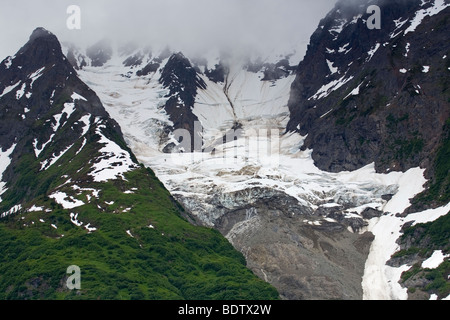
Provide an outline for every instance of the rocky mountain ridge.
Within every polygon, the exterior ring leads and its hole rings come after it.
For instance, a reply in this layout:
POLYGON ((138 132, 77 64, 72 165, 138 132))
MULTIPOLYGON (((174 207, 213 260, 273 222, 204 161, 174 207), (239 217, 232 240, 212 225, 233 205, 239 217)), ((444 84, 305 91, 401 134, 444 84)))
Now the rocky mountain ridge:
POLYGON ((194 226, 186 220, 187 215, 150 170, 143 167, 125 143, 122 132, 116 121, 111 118, 96 93, 83 82, 62 52, 58 39, 51 32, 39 27, 15 56, 6 58, 0 65, 0 126, 0 173, 1 181, 0 218, 1 260, 0 299, 203 299, 252 298, 275 299, 279 296, 275 289, 255 276, 246 266, 243 257, 217 231, 194 226), (75 265, 81 270, 81 284, 76 290, 67 284, 69 279, 68 267, 75 265))
MULTIPOLYGON (((345 1, 340 2, 321 22, 316 32, 312 35, 307 54, 297 70, 297 77, 293 84, 289 108, 292 115, 287 130, 297 130, 303 135, 308 135, 303 148, 312 148, 314 161, 321 169, 333 171, 354 170, 375 161, 378 172, 403 171, 416 166, 430 168, 440 143, 444 125, 449 116, 448 75, 448 33, 446 28, 450 8, 447 1, 418 1, 370 1, 363 5, 346 5, 345 1), (366 24, 370 15, 365 8, 374 4, 381 7, 381 29, 369 29, 366 24)), ((428 178, 434 174, 429 169, 428 178)))

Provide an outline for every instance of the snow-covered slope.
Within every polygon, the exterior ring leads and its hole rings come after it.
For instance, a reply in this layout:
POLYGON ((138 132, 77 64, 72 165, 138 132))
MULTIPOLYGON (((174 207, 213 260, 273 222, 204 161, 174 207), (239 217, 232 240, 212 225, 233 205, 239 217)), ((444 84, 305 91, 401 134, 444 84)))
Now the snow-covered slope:
MULTIPOLYGON (((7 216, 16 211, 10 209, 24 206, 46 188, 48 185, 38 190, 29 182, 23 184, 24 176, 32 174, 36 183, 42 183, 47 174, 51 176, 50 181, 56 183, 59 170, 66 169, 66 173, 60 177, 65 182, 49 193, 64 194, 63 190, 75 184, 74 172, 70 172, 63 163, 75 163, 74 158, 80 157, 88 148, 90 153, 89 161, 80 161, 75 173, 85 170, 87 174, 82 181, 104 182, 118 178, 123 178, 123 174, 140 167, 123 143, 121 147, 116 143, 122 141, 120 129, 115 121, 110 118, 93 91, 75 76, 75 71, 62 53, 58 39, 50 32, 42 28, 37 28, 32 34, 29 41, 14 57, 7 58, 0 66, 0 89, 5 88, 0 98, 0 194, 4 199, 0 198, 1 216, 7 216)), ((85 203, 81 201, 73 201, 79 206, 85 203)))
POLYGON ((152 150, 157 151, 163 143, 159 140, 163 137, 161 130, 172 124, 167 114, 163 108, 162 108, 166 99, 167 90, 159 83, 157 78, 152 76, 144 77, 136 77, 131 79, 124 76, 126 69, 121 65, 121 61, 116 61, 112 60, 105 66, 101 68, 95 67, 85 67, 79 74, 87 84, 96 91, 108 112, 114 119, 118 119, 123 130, 124 136, 127 141, 133 149, 139 149, 140 145, 146 145, 146 153, 152 150))
MULTIPOLYGON (((277 299, 278 293, 274 287, 258 278, 248 270, 240 254, 215 230, 193 226, 185 219, 186 215, 151 171, 140 165, 126 143, 118 123, 112 119, 93 90, 76 76, 76 71, 62 52, 57 36, 42 28, 37 28, 16 55, 0 62, 0 203, 0 228, 1 260, 0 299, 187 299, 277 299), (72 291, 66 272, 68 264, 89 275, 83 278, 83 285, 72 291)), ((114 70, 105 65, 109 50, 101 50, 86 62, 101 69, 101 82, 111 86, 105 88, 106 93, 115 86, 114 70)), ((133 86, 119 92, 129 100, 123 100, 117 111, 125 111, 127 106, 157 100, 158 96, 147 95, 133 86)), ((144 109, 136 121, 137 125, 149 113, 144 109)), ((116 97, 110 102, 115 104, 121 100, 116 97)))
MULTIPOLYGON (((259 276, 275 285, 286 298, 365 298, 370 299, 405 298, 403 290, 398 290, 397 280, 400 270, 387 267, 386 262, 397 247, 396 242, 402 225, 408 221, 395 216, 410 206, 409 200, 424 189, 424 169, 414 168, 406 172, 375 173, 374 163, 352 172, 329 173, 318 169, 311 157, 312 150, 299 150, 305 138, 297 133, 286 133, 285 128, 289 120, 288 99, 294 77, 292 73, 278 79, 264 81, 264 69, 251 70, 246 59, 236 59, 231 62, 209 56, 203 67, 192 62, 205 86, 197 89, 194 106, 190 109, 198 120, 197 124, 202 136, 202 152, 164 153, 164 147, 170 142, 179 143, 174 137, 175 129, 165 106, 169 98, 169 89, 162 85, 161 74, 169 58, 160 59, 151 72, 138 74, 151 60, 143 60, 132 66, 124 62, 132 59, 117 53, 102 67, 87 66, 78 72, 80 76, 98 95, 109 113, 120 125, 127 142, 140 161, 154 170, 158 177, 199 223, 218 228, 246 257, 249 265, 259 276), (358 257, 357 271, 348 273, 351 256, 356 251, 355 247, 342 245, 342 261, 319 245, 308 245, 322 238, 338 248, 340 240, 326 238, 329 233, 337 232, 343 239, 354 236, 354 243, 366 241, 367 230, 375 235, 372 245, 368 241, 358 257), (311 255, 320 256, 322 267, 313 271, 309 278, 304 278, 302 265, 295 265, 296 271, 291 270, 293 262, 311 255), (222 81, 214 81, 203 71, 222 62, 226 66, 222 81), (281 241, 295 258, 284 263, 286 253, 275 248, 274 241, 281 241), (332 291, 341 285, 345 287, 341 292, 322 292, 317 288, 320 284, 332 291), (286 281, 306 285, 308 289, 297 290, 295 285, 286 285, 286 281), (298 228, 309 228, 313 235, 299 234, 298 228), (392 232, 386 237, 386 224, 392 232), (262 232, 267 232, 267 239, 261 239, 262 232), (277 262, 269 261, 269 252, 277 262), (280 232, 290 235, 287 240, 280 232), (272 231, 264 231, 268 224, 272 231), (363 286, 350 291, 347 287, 359 287, 363 286)), ((442 208, 436 211, 442 214, 449 208, 442 208)))

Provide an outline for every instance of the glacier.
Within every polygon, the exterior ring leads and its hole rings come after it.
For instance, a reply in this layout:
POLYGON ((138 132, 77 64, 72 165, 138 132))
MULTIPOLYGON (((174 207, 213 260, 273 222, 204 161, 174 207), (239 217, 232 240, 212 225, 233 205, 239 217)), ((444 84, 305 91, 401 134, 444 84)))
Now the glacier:
MULTIPOLYGON (((121 126, 126 141, 140 162, 152 169, 170 192, 187 210, 197 223, 219 229, 247 258, 252 260, 251 247, 242 246, 242 238, 255 236, 264 220, 260 214, 261 201, 276 199, 282 202, 290 216, 301 216, 300 223, 310 226, 330 228, 346 220, 347 232, 360 234, 371 232, 374 236, 361 279, 364 299, 405 299, 406 291, 398 284, 399 276, 406 267, 394 268, 386 265, 387 259, 399 248, 396 243, 402 225, 408 221, 430 221, 448 212, 449 206, 401 218, 397 215, 410 206, 409 200, 422 191, 426 182, 423 169, 413 168, 406 172, 375 173, 374 163, 353 172, 332 173, 319 170, 314 164, 310 150, 300 150, 305 137, 297 133, 284 131, 290 115, 287 105, 294 75, 272 81, 262 81, 263 72, 250 72, 243 67, 243 61, 232 61, 224 82, 214 82, 200 74, 207 87, 198 91, 192 111, 201 122, 204 147, 210 146, 238 123, 243 134, 228 142, 214 145, 213 152, 164 153, 163 149, 171 137, 165 130, 173 124, 164 108, 168 92, 159 81, 159 75, 168 58, 162 61, 158 69, 144 76, 135 75, 138 68, 123 65, 125 57, 116 52, 110 61, 100 67, 87 66, 78 71, 80 78, 96 92, 108 112, 121 126), (381 216, 365 218, 361 215, 367 208, 379 211, 381 216), (383 195, 393 195, 388 201, 383 195)), ((267 281, 274 277, 264 265, 254 261, 248 263, 255 273, 267 281)), ((209 56, 209 65, 220 60, 209 56)), ((295 238, 291 233, 292 243, 300 243, 295 238)))

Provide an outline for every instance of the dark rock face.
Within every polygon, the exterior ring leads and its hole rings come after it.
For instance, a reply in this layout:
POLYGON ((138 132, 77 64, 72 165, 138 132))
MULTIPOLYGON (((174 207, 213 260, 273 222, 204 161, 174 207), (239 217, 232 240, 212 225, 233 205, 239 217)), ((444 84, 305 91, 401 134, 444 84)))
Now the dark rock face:
POLYGON ((448 60, 449 46, 447 25, 450 14, 450 8, 446 8, 438 14, 425 18, 414 32, 406 32, 418 10, 428 8, 434 4, 417 1, 371 1, 365 6, 346 5, 343 0, 320 22, 320 26, 312 36, 305 59, 298 66, 296 79, 293 84, 289 105, 291 116, 287 131, 298 131, 303 135, 308 134, 303 148, 313 148, 313 158, 320 169, 331 171, 354 170, 375 161, 377 171, 404 170, 417 166, 428 167, 438 146, 444 125, 450 114, 448 83, 448 60), (365 22, 369 16, 365 11, 371 3, 381 6, 381 30, 369 30, 365 22))
POLYGON ((289 64, 289 61, 286 57, 275 63, 271 63, 263 62, 259 59, 255 61, 248 61, 246 67, 247 71, 252 72, 263 72, 264 76, 262 77, 261 81, 275 81, 289 76, 294 73, 297 68, 289 64))
POLYGON ((180 129, 186 129, 190 134, 191 138, 191 150, 201 150, 201 145, 194 145, 194 141, 201 141, 199 134, 195 127, 195 123, 199 119, 191 112, 194 105, 198 89, 206 89, 206 85, 188 59, 182 53, 176 53, 171 56, 163 69, 161 73, 160 82, 169 92, 166 96, 168 99, 165 105, 165 109, 173 123, 173 130, 180 129))
POLYGON ((66 57, 75 70, 81 70, 85 67, 89 65, 87 61, 88 59, 86 55, 80 52, 79 48, 77 48, 74 44, 70 43, 63 43, 63 45, 67 47, 66 57))
POLYGON ((171 56, 165 67, 162 71, 160 81, 164 86, 170 90, 169 96, 178 95, 183 103, 189 106, 193 106, 198 88, 206 89, 206 85, 202 79, 200 78, 188 59, 181 53, 176 53, 171 56))
MULTIPOLYGON (((144 68, 136 72, 136 75, 139 76, 145 76, 151 73, 155 72, 159 69, 160 65, 159 63, 151 62, 149 62, 144 68)), ((138 62, 135 63, 138 64, 138 62)))
POLYGON ((226 75, 228 71, 226 67, 225 67, 223 63, 218 63, 220 64, 215 65, 215 68, 211 70, 207 70, 205 71, 205 75, 212 81, 216 83, 221 82, 222 84, 225 80, 225 75, 226 75))
POLYGON ((30 123, 50 111, 53 103, 58 104, 64 103, 65 98, 68 102, 74 90, 84 94, 86 99, 93 101, 89 105, 80 100, 80 108, 100 116, 107 115, 95 93, 76 77, 76 72, 63 54, 59 42, 55 36, 42 28, 38 28, 33 33, 26 45, 22 47, 14 57, 5 59, 0 66, 0 90, 3 91, 7 88, 18 84, 15 88, 1 97, 2 103, 1 107, 0 144, 4 149, 10 147, 14 140, 19 139, 27 133, 30 123), (25 109, 29 109, 25 116, 25 109))
POLYGON ((4 151, 16 144, 14 151, 11 155, 11 164, 3 174, 3 180, 10 183, 14 183, 16 178, 16 165, 24 155, 30 154, 42 163, 59 155, 67 148, 78 142, 88 123, 79 121, 83 116, 87 116, 89 120, 84 120, 91 124, 95 119, 102 120, 110 135, 122 137, 119 125, 111 119, 95 93, 77 77, 76 72, 66 57, 62 54, 60 43, 53 34, 42 28, 38 28, 34 31, 29 40, 17 53, 14 57, 8 57, 0 65, 0 97, 0 148, 4 151), (36 155, 36 150, 43 151, 36 155))
POLYGON ((87 56, 92 60, 91 65, 94 67, 100 67, 104 65, 105 63, 111 59, 113 53, 111 44, 106 40, 103 40, 99 42, 88 48, 86 52, 87 56))
POLYGON ((374 236, 370 233, 356 234, 348 231, 342 225, 335 223, 322 223, 318 225, 311 225, 304 222, 305 215, 294 215, 290 217, 284 215, 282 206, 275 209, 259 206, 249 217, 247 209, 247 220, 237 223, 227 235, 232 244, 245 255, 248 267, 252 269, 258 276, 274 285, 279 291, 282 298, 290 300, 326 300, 331 299, 360 300, 363 294, 361 284, 365 262, 374 236))
POLYGON ((288 59, 284 59, 275 64, 271 64, 265 65, 264 74, 264 78, 263 76, 262 81, 272 81, 281 79, 291 75, 295 68, 289 65, 288 59))
POLYGON ((138 66, 142 64, 144 56, 140 53, 138 53, 129 57, 125 60, 124 59, 123 65, 128 67, 133 66, 138 66))

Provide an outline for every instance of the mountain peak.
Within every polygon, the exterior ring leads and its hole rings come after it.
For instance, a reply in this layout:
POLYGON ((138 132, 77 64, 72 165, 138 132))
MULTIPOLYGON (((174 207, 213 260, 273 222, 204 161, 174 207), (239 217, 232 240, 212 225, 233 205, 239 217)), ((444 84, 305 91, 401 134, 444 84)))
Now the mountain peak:
POLYGON ((37 27, 32 33, 29 39, 29 41, 33 41, 39 38, 53 38, 56 40, 57 40, 56 36, 54 34, 42 27, 37 27))
POLYGON ((27 57, 24 61, 17 61, 21 63, 19 65, 36 67, 37 65, 42 66, 53 64, 62 60, 64 60, 64 56, 62 52, 60 43, 57 37, 49 31, 41 27, 34 30, 30 36, 29 41, 20 49, 16 55, 16 57, 22 56, 27 57))

